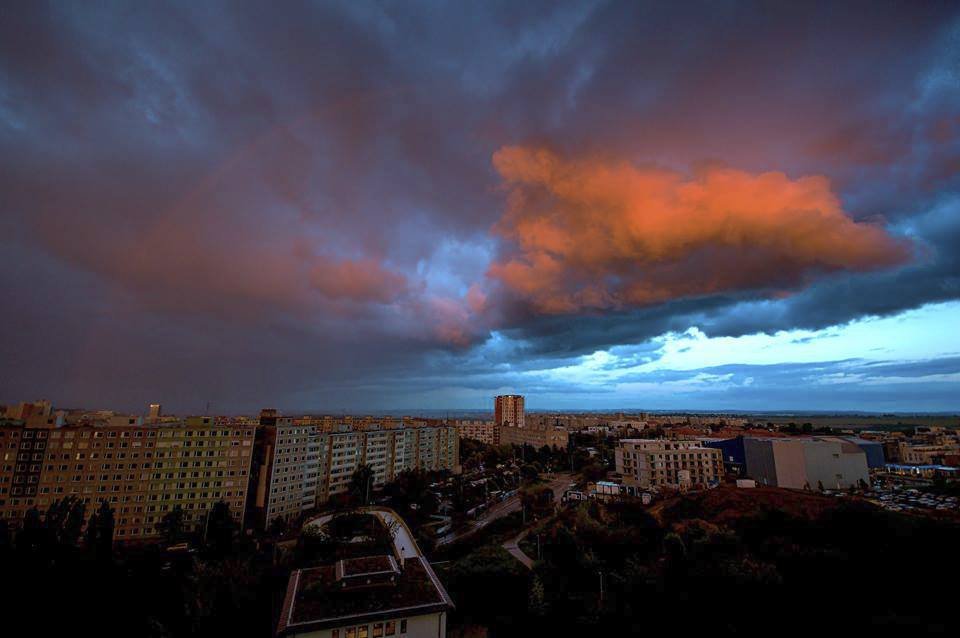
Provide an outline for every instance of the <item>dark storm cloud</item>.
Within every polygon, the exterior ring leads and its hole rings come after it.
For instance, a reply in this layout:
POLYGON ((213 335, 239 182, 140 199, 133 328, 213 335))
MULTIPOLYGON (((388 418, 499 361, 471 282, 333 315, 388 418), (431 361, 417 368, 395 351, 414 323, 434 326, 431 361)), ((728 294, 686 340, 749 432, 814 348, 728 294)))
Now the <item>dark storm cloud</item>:
POLYGON ((267 401, 292 408, 357 407, 439 387, 455 377, 484 393, 514 381, 513 373, 569 364, 579 355, 698 325, 710 335, 822 326, 959 297, 960 98, 957 7, 952 2, 787 4, 578 2, 572 3, 233 3, 76 3, 12 2, 0 9, 0 248, 8 265, 0 272, 0 290, 8 306, 0 336, 0 401, 45 393, 58 402, 135 408, 159 397, 191 411, 210 400, 226 409, 251 409, 267 401), (909 237, 921 250, 905 267, 822 279, 782 300, 743 289, 624 310, 544 316, 506 294, 484 273, 503 248, 491 230, 505 212, 504 193, 490 159, 510 145, 543 146, 573 158, 588 153, 689 173, 720 163, 744 171, 826 176, 848 215, 909 237))

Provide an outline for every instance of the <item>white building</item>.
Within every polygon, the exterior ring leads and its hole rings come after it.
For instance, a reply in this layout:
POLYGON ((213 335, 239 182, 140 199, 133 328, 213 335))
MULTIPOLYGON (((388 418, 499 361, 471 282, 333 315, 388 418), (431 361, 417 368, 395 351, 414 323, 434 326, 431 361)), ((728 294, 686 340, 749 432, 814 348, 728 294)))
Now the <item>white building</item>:
POLYGON ((748 437, 743 440, 747 475, 762 485, 799 489, 816 489, 821 485, 826 489, 844 489, 857 485, 862 480, 869 485, 869 473, 865 452, 856 444, 842 439, 830 437, 778 438, 754 438, 748 437))

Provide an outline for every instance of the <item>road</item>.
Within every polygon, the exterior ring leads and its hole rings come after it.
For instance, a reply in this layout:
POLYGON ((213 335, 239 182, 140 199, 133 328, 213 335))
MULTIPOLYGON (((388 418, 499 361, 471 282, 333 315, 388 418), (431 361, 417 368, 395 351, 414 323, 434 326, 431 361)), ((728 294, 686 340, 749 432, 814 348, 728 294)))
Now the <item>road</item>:
MULTIPOLYGON (((437 539, 437 546, 442 546, 472 535, 497 519, 502 518, 521 509, 519 493, 494 505, 478 520, 469 521, 466 525, 437 539)), ((559 502, 561 496, 573 479, 573 475, 567 474, 548 475, 543 475, 548 481, 549 487, 553 490, 555 501, 559 502)))

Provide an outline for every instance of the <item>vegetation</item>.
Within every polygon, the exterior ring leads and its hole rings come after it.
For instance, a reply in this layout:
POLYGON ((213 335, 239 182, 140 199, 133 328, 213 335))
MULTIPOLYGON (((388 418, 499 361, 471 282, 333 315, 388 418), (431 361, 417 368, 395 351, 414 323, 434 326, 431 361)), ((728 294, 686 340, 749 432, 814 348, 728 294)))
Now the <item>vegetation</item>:
POLYGON ((114 510, 103 501, 87 519, 82 502, 69 497, 51 505, 46 512, 28 511, 24 526, 14 533, 3 520, 0 524, 0 564, 9 583, 5 604, 36 621, 42 635, 75 633, 93 626, 91 613, 109 612, 110 622, 95 623, 97 636, 138 636, 170 638, 206 635, 272 635, 274 610, 281 602, 288 572, 273 566, 272 546, 259 549, 235 533, 235 523, 225 502, 212 508, 206 527, 208 544, 202 545, 203 532, 187 535, 182 528, 182 512, 170 512, 163 527, 171 538, 192 540, 199 549, 198 553, 168 552, 160 545, 128 546, 121 551, 114 548, 114 510))
MULTIPOLYGON (((721 489, 683 496, 660 506, 656 516, 637 503, 587 504, 565 511, 538 530, 543 558, 526 580, 525 606, 507 629, 494 614, 485 618, 472 615, 463 622, 486 622, 494 635, 514 635, 526 630, 567 635, 574 631, 623 634, 668 630, 680 621, 686 632, 759 634, 788 616, 794 629, 816 630, 825 617, 816 613, 797 613, 804 601, 843 601, 843 615, 831 617, 831 627, 852 630, 869 626, 892 629, 905 624, 922 630, 945 631, 955 629, 948 588, 935 587, 940 573, 954 573, 960 562, 955 553, 943 551, 960 530, 956 521, 890 513, 861 502, 771 489, 739 490, 721 489), (899 581, 912 583, 909 587, 895 587, 899 581)), ((451 591, 456 600, 472 592, 451 591)), ((453 588, 463 587, 461 581, 450 581, 453 588)))

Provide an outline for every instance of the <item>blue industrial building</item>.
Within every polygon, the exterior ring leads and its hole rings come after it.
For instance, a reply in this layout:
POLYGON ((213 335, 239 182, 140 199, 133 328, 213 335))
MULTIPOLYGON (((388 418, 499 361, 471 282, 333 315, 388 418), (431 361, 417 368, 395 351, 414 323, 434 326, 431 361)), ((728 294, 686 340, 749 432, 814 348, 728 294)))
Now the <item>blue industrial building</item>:
POLYGON ((723 464, 726 471, 741 477, 746 475, 746 458, 743 435, 730 439, 708 441, 704 441, 704 446, 721 450, 723 464))

